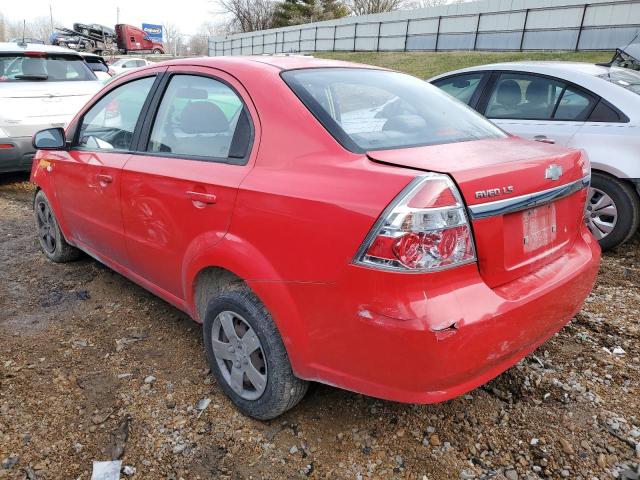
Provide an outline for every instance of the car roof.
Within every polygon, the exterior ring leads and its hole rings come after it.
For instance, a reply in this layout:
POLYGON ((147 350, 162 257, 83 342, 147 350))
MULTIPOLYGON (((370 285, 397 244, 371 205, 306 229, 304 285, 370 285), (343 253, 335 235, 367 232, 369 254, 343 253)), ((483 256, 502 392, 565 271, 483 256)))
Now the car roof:
POLYGON ((222 57, 203 57, 172 60, 163 63, 174 65, 196 65, 216 67, 223 66, 244 65, 256 67, 262 65, 266 68, 270 67, 277 70, 287 70, 311 68, 359 68, 382 69, 379 67, 343 61, 316 58, 311 56, 301 55, 288 55, 266 55, 222 57))
POLYGON ((610 67, 607 67, 591 63, 579 62, 553 61, 515 61, 513 62, 505 62, 481 65, 448 72, 437 77, 436 78, 462 72, 482 70, 518 70, 559 75, 568 74, 586 75, 596 77, 607 73, 610 67))
POLYGON ((13 42, 0 42, 0 53, 19 53, 30 52, 53 53, 62 53, 72 55, 79 55, 78 52, 62 47, 50 45, 30 43, 25 44, 21 44, 13 42))

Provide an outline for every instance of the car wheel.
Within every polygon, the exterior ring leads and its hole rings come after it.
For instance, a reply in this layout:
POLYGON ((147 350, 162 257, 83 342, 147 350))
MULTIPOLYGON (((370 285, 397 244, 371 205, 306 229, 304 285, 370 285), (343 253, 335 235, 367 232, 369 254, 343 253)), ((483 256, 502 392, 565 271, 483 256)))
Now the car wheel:
POLYGON ((159 55, 157 54, 162 54, 161 50, 157 49, 155 49, 153 50, 153 54, 159 55))
POLYGON ((292 408, 303 398, 308 388, 308 383, 298 378, 293 374, 286 350, 279 333, 270 315, 262 303, 245 285, 234 290, 226 291, 208 302, 203 327, 205 350, 211 369, 224 392, 244 414, 261 420, 272 419, 292 408))
POLYGON ((40 247, 49 260, 59 263, 69 262, 76 259, 80 256, 80 251, 67 243, 60 229, 57 221, 44 192, 41 190, 36 193, 34 204, 34 213, 40 247))
POLYGON ((628 184, 616 178, 595 171, 592 176, 586 210, 586 219, 588 227, 600 244, 602 250, 606 251, 624 243, 632 237, 637 230, 640 222, 640 205, 636 191, 628 184))

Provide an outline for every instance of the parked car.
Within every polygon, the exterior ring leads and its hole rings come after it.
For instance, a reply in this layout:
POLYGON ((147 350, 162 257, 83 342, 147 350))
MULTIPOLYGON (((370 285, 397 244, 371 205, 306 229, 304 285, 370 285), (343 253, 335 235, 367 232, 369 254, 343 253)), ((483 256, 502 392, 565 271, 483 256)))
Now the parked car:
POLYGON ((593 171, 586 219, 590 228, 604 250, 612 249, 630 239, 637 230, 640 222, 640 203, 638 193, 640 186, 640 74, 631 70, 581 63, 559 62, 514 62, 480 66, 454 71, 432 78, 430 82, 477 110, 506 131, 524 138, 576 148, 585 149, 590 159, 593 171))
POLYGON ((31 177, 37 186, 35 215, 42 252, 55 263, 73 260, 81 249, 204 323, 204 342, 211 369, 224 391, 245 414, 262 419, 273 418, 300 402, 310 379, 385 399, 418 403, 438 402, 463 394, 502 372, 555 334, 578 311, 593 285, 601 249, 582 221, 590 168, 583 152, 510 137, 490 122, 429 84, 408 75, 355 64, 299 57, 212 58, 169 61, 114 78, 78 115, 67 129, 46 129, 34 137, 38 151, 31 177))
POLYGON ((84 52, 80 52, 80 54, 89 67, 93 72, 99 80, 110 80, 114 75, 108 71, 110 67, 107 63, 104 57, 95 54, 84 52))
POLYGON ((636 71, 640 71, 640 43, 635 43, 622 48, 617 48, 611 61, 601 65, 609 67, 613 66, 616 67, 631 69, 636 71))
POLYGON ((109 66, 109 73, 113 75, 118 75, 132 70, 138 68, 150 65, 155 63, 142 58, 123 58, 117 60, 109 66))
POLYGON ((15 171, 29 171, 35 150, 32 144, 32 138, 35 132, 44 128, 65 126, 91 96, 99 90, 101 84, 78 53, 60 47, 31 44, 0 43, 0 173, 15 171))
POLYGON ((115 29, 98 24, 93 24, 73 23, 73 30, 86 35, 90 35, 103 37, 111 37, 115 38, 115 29))

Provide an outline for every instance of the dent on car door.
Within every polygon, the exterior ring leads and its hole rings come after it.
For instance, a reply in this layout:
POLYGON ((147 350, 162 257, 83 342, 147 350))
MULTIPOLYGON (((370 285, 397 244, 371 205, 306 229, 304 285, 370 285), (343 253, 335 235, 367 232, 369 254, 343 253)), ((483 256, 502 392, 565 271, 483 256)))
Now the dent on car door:
POLYGON ((96 102, 82 115, 74 129, 75 133, 71 148, 62 155, 56 167, 57 171, 56 181, 58 197, 61 203, 65 222, 75 243, 82 248, 103 259, 121 265, 128 265, 120 204, 121 171, 130 154, 134 132, 146 99, 156 79, 155 75, 133 80, 112 89, 96 102))
POLYGON ((527 73, 517 72, 505 72, 497 74, 493 86, 485 99, 485 105, 481 110, 485 116, 510 133, 531 140, 568 145, 573 137, 583 124, 595 104, 595 97, 574 86, 555 78, 527 73))
POLYGON ((182 283, 185 259, 193 259, 197 252, 211 248, 223 237, 228 228, 239 184, 250 169, 249 157, 253 130, 251 116, 239 91, 241 87, 233 78, 212 69, 192 67, 188 72, 175 68, 169 69, 165 84, 154 100, 154 112, 147 115, 137 154, 125 165, 122 190, 123 210, 127 247, 132 259, 133 270, 146 280, 174 298, 183 299, 185 294, 182 283))

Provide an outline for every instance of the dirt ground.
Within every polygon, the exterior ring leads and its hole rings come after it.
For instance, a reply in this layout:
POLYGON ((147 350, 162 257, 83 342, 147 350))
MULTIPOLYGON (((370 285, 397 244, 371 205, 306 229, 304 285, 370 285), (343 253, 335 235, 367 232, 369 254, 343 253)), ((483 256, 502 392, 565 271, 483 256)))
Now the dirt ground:
POLYGON ((491 383, 460 398, 442 404, 421 406, 387 402, 321 385, 313 388, 297 408, 272 422, 258 422, 239 415, 210 375, 204 358, 200 327, 174 308, 88 257, 62 266, 47 261, 37 247, 30 204, 33 191, 24 176, 0 176, 0 462, 0 479, 90 479, 93 461, 120 457, 133 479, 286 478, 412 478, 423 480, 488 478, 503 479, 567 478, 576 479, 640 479, 640 348, 639 341, 640 271, 640 242, 638 238, 604 258, 597 285, 581 313, 556 337, 491 383))

